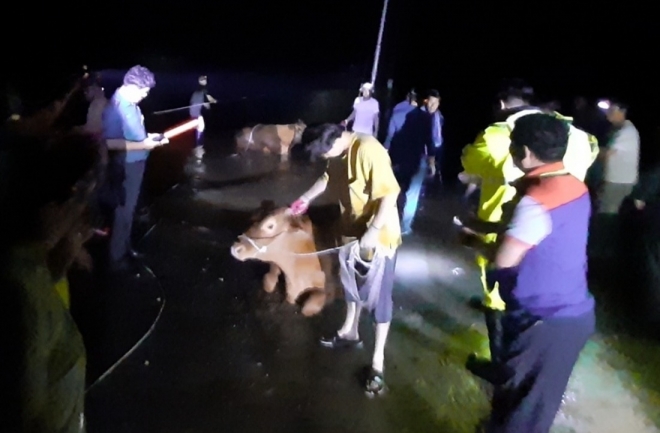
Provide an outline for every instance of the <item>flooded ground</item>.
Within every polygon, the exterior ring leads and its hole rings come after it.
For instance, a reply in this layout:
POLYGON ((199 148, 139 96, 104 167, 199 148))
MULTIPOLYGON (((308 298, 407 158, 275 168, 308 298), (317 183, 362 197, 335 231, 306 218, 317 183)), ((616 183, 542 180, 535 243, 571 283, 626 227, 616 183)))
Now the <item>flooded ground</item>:
MULTIPOLYGON (((366 349, 335 352, 318 345, 318 337, 339 327, 343 318, 343 303, 338 300, 317 317, 303 318, 298 307, 283 304, 283 294, 264 294, 259 285, 265 267, 258 263, 238 263, 229 255, 229 246, 247 224, 248 215, 266 198, 285 206, 307 189, 319 173, 319 167, 296 163, 281 164, 271 159, 246 159, 213 156, 201 163, 187 166, 187 180, 155 201, 150 218, 157 223, 140 245, 164 295, 144 285, 145 292, 164 297, 166 305, 152 333, 127 359, 88 392, 87 411, 90 432, 196 432, 252 432, 471 433, 489 411, 489 385, 467 373, 462 364, 469 353, 487 351, 486 330, 481 315, 467 307, 467 300, 481 291, 470 253, 455 243, 450 219, 461 209, 460 195, 450 190, 428 192, 421 205, 415 234, 405 240, 398 259, 394 322, 386 354, 386 377, 390 390, 386 396, 372 401, 364 396, 358 377, 361 369, 369 363, 374 334, 365 316, 361 330, 366 349)), ((580 358, 552 432, 561 433, 660 432, 660 344, 628 336, 624 332, 604 331, 594 337, 580 358)), ((328 214, 322 198, 309 213, 320 224, 328 214)), ((609 321, 607 309, 602 309, 599 321, 605 325, 609 321)), ((155 316, 153 306, 146 315, 155 316)))

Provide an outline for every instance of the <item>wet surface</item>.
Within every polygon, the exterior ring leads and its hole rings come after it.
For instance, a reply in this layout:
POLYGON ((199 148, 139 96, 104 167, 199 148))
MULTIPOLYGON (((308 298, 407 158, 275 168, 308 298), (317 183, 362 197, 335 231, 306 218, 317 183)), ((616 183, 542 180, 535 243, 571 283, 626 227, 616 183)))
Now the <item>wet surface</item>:
MULTIPOLYGON (((462 209, 458 194, 450 191, 428 193, 422 203, 415 234, 405 240, 397 261, 396 310, 386 354, 386 377, 390 393, 373 401, 364 396, 358 377, 362 368, 369 364, 374 332, 365 314, 360 328, 366 349, 335 352, 320 346, 317 338, 338 328, 343 320, 343 303, 338 300, 314 318, 303 318, 298 307, 285 304, 281 293, 265 294, 261 288, 262 263, 238 263, 229 255, 229 246, 248 223, 248 215, 266 198, 285 206, 308 188, 321 170, 318 166, 281 163, 271 158, 246 159, 213 157, 186 168, 188 180, 158 199, 151 209, 151 220, 158 222, 141 245, 164 293, 167 304, 153 333, 122 364, 88 393, 87 414, 90 432, 447 432, 472 432, 489 410, 489 386, 469 374, 462 366, 468 353, 487 350, 486 331, 481 315, 467 307, 467 300, 481 291, 469 252, 455 245, 450 219, 462 209)), ((553 433, 657 432, 660 420, 659 344, 612 330, 599 333, 589 344, 576 367, 553 433)), ((322 225, 330 213, 322 198, 310 211, 311 218, 322 225)), ((608 311, 604 308, 598 320, 607 322, 608 311)))

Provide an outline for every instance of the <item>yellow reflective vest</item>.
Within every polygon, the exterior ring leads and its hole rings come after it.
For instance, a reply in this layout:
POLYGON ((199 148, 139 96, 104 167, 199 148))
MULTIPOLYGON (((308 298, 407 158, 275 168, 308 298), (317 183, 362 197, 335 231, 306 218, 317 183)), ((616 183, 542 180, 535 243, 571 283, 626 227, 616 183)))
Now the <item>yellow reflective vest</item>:
MULTIPOLYGON (((462 156, 462 163, 466 174, 481 179, 481 192, 479 206, 478 217, 484 221, 497 222, 501 220, 502 212, 502 205, 512 199, 515 194, 515 189, 510 184, 522 176, 523 172, 515 166, 509 152, 510 140, 510 134, 517 120, 526 115, 543 112, 539 109, 526 109, 509 116, 505 121, 493 123, 488 127, 476 138, 475 142, 465 147, 462 156)), ((595 137, 570 125, 569 141, 565 157, 563 161, 565 169, 579 179, 584 181, 587 171, 598 155, 598 143, 595 137)), ((564 116, 556 112, 552 115, 572 123, 572 118, 564 116)))
MULTIPOLYGON (((510 142, 510 135, 518 119, 526 115, 544 112, 540 109, 528 108, 511 115, 505 121, 493 123, 480 133, 474 142, 464 148, 462 155, 463 174, 480 179, 481 191, 477 215, 480 220, 499 223, 502 219, 502 207, 516 196, 516 190, 512 183, 523 175, 522 171, 515 166, 509 152, 510 142)), ((571 123, 570 127, 568 147, 563 161, 566 171, 583 181, 589 168, 595 160, 599 151, 597 138, 575 127, 571 123)), ((487 307, 502 311, 505 306, 497 291, 486 286, 485 269, 488 263, 485 257, 477 255, 477 263, 482 269, 482 282, 486 296, 484 303, 487 307)), ((497 241, 497 235, 493 233, 485 236, 483 241, 490 243, 497 241)), ((573 119, 555 112, 551 114, 570 123, 573 119)))

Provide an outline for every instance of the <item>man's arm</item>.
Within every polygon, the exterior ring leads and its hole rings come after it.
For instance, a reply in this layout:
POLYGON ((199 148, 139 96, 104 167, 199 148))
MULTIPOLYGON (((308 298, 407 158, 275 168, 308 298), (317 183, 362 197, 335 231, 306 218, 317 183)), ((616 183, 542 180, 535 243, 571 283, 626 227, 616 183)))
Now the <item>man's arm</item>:
POLYGON ((151 150, 157 144, 151 140, 147 139, 139 142, 125 140, 125 139, 106 139, 107 146, 109 150, 130 151, 151 150))
POLYGON ((552 229, 552 221, 546 209, 534 199, 529 196, 524 196, 516 207, 513 218, 509 227, 504 236, 504 239, 495 255, 494 261, 496 268, 501 269, 512 268, 518 266, 529 250, 537 245, 551 233, 552 229))
POLYGON ((433 115, 424 112, 425 116, 424 131, 424 136, 425 148, 428 161, 428 164, 431 169, 432 173, 435 173, 435 150, 433 132, 433 115))
POLYGON ((353 109, 353 110, 349 116, 344 120, 344 123, 348 124, 350 122, 354 120, 356 115, 355 109, 353 109))
POLYGON ((615 137, 612 144, 608 147, 605 153, 605 158, 609 158, 614 154, 620 152, 625 152, 629 151, 635 147, 639 145, 639 133, 634 127, 628 127, 621 130, 615 137))
POLYGON ((134 151, 139 151, 150 150, 157 146, 167 141, 160 142, 154 141, 153 136, 150 137, 145 130, 142 117, 138 109, 136 112, 125 107, 119 107, 119 113, 121 117, 123 138, 119 139, 110 139, 106 140, 107 145, 109 150, 134 151))
POLYGON ((379 124, 380 114, 379 109, 374 115, 373 125, 374 129, 374 136, 377 136, 379 129, 379 124))
POLYGON ((325 174, 317 180, 312 186, 312 187, 300 197, 308 202, 312 201, 319 196, 326 190, 328 183, 328 178, 327 174, 325 174))

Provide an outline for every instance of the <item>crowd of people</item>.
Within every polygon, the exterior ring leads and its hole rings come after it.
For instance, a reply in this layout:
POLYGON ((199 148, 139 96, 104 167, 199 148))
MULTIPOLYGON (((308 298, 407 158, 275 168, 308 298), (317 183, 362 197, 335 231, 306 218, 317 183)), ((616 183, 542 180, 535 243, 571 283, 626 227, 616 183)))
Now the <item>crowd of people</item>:
MULTIPOLYGON (((653 171, 648 180, 639 181, 639 133, 627 117, 629 107, 619 101, 608 101, 603 110, 612 127, 605 133, 601 123, 585 118, 570 119, 546 107, 533 106, 533 88, 515 79, 497 96, 502 106, 497 119, 463 150, 461 179, 480 196, 474 217, 457 219, 460 242, 474 250, 485 295, 471 303, 484 312, 490 341, 490 359, 468 358, 466 368, 495 386, 487 432, 549 432, 576 360, 595 329, 595 302, 587 283, 587 246, 597 245, 594 254, 617 250, 616 229, 619 213, 626 205, 652 216, 645 220, 652 235, 645 238, 644 279, 658 283, 658 268, 660 171, 653 171)), ((2 212, 2 286, 7 288, 5 323, 9 340, 0 345, 10 368, 3 369, 3 382, 14 395, 2 419, 24 432, 84 430, 85 349, 68 310, 67 272, 73 265, 91 266, 83 245, 93 236, 107 236, 110 271, 120 273, 132 268, 140 255, 131 246, 132 224, 149 151, 168 142, 162 135, 147 133, 139 104, 157 84, 153 72, 139 65, 126 72, 122 84, 107 101, 99 82, 88 82, 84 93, 90 103, 86 123, 81 127, 56 123, 64 104, 60 101, 30 117, 11 116, 3 127, 3 149, 0 161, 0 197, 7 212, 2 212)), ((415 90, 393 109, 384 143, 376 139, 381 113, 370 82, 364 84, 349 116, 343 123, 319 126, 316 139, 303 145, 310 154, 327 160, 327 171, 289 208, 293 216, 305 213, 314 199, 331 187, 339 191, 343 242, 357 242, 361 269, 348 276, 359 281, 358 294, 346 293, 346 321, 336 333, 320 340, 328 349, 361 345, 358 328, 361 311, 368 305, 375 321, 375 344, 369 376, 364 384, 367 395, 376 396, 385 392, 385 348, 393 311, 392 299, 397 253, 405 235, 412 231, 416 205, 425 180, 438 175, 443 146, 439 91, 431 90, 421 105, 415 90), (380 278, 365 277, 376 268, 380 278)), ((202 108, 215 101, 207 92, 205 76, 190 101, 190 116, 203 119, 202 108)), ((203 120, 198 128, 196 158, 203 158, 203 120)))
MULTIPOLYGON (((622 251, 617 235, 623 225, 619 213, 630 202, 640 212, 659 197, 657 172, 647 181, 639 182, 640 134, 627 116, 629 107, 620 101, 602 101, 602 115, 588 117, 582 100, 577 99, 576 121, 555 111, 555 106, 533 106, 534 90, 521 80, 511 80, 498 96, 501 106, 495 121, 463 150, 461 179, 479 192, 476 216, 463 221, 456 219, 463 244, 474 249, 485 295, 470 302, 485 313, 491 355, 488 360, 471 355, 465 365, 472 373, 495 385, 491 416, 484 429, 488 432, 549 432, 580 351, 595 331, 595 302, 588 285, 588 244, 597 256, 608 251, 622 251), (603 128, 603 120, 609 121, 610 128, 603 128)), ((356 99, 352 114, 343 124, 353 121, 353 133, 334 125, 325 125, 319 138, 307 147, 329 161, 325 174, 291 206, 294 214, 304 213, 311 202, 331 185, 348 192, 341 204, 344 240, 359 239, 361 263, 382 270, 377 287, 369 286, 369 278, 363 280, 359 299, 347 293, 346 321, 336 334, 320 342, 330 348, 360 345, 357 324, 362 308, 371 306, 376 334, 371 372, 365 385, 368 395, 378 395, 385 389, 384 351, 391 318, 393 281, 398 247, 402 244, 402 236, 410 232, 413 215, 406 214, 406 198, 416 200, 427 173, 432 175, 442 144, 442 115, 438 113, 439 92, 431 91, 421 109, 412 90, 394 109, 383 146, 377 140, 379 105, 373 98, 371 83, 361 86, 362 95, 356 99), (366 302, 375 291, 378 302, 366 302), (382 265, 373 264, 380 255, 382 265)), ((655 249, 646 256, 645 276, 659 282, 657 237, 646 246, 655 249)), ((657 324, 660 317, 656 312, 648 317, 657 324)))

